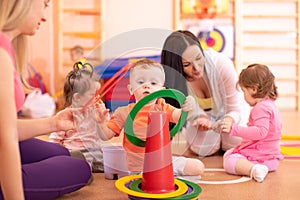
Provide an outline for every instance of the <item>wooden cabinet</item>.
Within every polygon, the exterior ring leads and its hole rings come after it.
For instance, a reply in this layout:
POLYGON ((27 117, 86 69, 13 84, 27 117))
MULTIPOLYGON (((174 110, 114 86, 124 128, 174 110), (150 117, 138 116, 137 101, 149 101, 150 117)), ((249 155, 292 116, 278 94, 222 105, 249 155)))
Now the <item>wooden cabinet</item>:
POLYGON ((58 109, 62 108, 62 96, 63 86, 66 79, 66 76, 73 66, 73 61, 71 60, 70 49, 76 45, 80 45, 84 50, 85 57, 87 57, 89 61, 93 61, 97 64, 101 63, 101 57, 100 46, 102 39, 102 0, 64 0, 60 1, 53 1, 53 20, 54 24, 53 28, 54 48, 53 54, 54 60, 53 72, 51 72, 53 81, 54 90, 53 96, 56 100, 58 105, 58 109))
POLYGON ((299 17, 299 0, 235 0, 235 29, 236 33, 235 46, 236 58, 235 62, 239 72, 243 68, 252 63, 262 63, 268 65, 276 78, 276 83, 279 92, 279 96, 277 103, 281 109, 293 109, 300 110, 299 87, 299 54, 299 30, 300 26, 299 17))
POLYGON ((73 62, 71 59, 70 52, 71 48, 78 45, 84 48, 84 54, 89 60, 93 61, 97 64, 101 62, 100 55, 100 50, 99 46, 101 42, 102 29, 101 24, 101 18, 102 14, 101 9, 101 0, 64 0, 59 2, 59 21, 58 36, 59 34, 58 43, 58 49, 59 53, 58 57, 59 63, 59 71, 63 78, 72 68, 73 62))

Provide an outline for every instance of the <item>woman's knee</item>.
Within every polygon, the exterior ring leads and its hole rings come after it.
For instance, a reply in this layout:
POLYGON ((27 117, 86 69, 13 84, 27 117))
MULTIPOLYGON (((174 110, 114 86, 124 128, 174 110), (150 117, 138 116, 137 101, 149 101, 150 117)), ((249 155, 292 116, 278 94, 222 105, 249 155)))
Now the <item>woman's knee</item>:
POLYGON ((193 139, 189 138, 188 142, 192 151, 198 155, 203 157, 212 155, 217 152, 220 148, 221 139, 220 134, 218 134, 213 131, 207 131, 205 132, 198 132, 197 135, 195 135, 193 139))
POLYGON ((59 144, 53 143, 46 141, 34 138, 33 138, 31 139, 30 139, 20 142, 20 149, 21 153, 26 153, 30 154, 34 153, 43 155, 47 157, 48 154, 52 156, 58 155, 56 156, 63 155, 70 155, 68 149, 59 144))
POLYGON ((233 148, 239 144, 241 143, 242 139, 242 138, 234 136, 230 136, 227 134, 222 134, 221 137, 222 150, 225 151, 229 150, 229 149, 233 148))
POLYGON ((56 145, 54 146, 53 146, 53 150, 59 155, 71 156, 70 155, 70 153, 68 149, 63 146, 59 144, 50 143, 49 141, 50 145, 56 145))
MULTIPOLYGON (((60 174, 64 177, 68 177, 69 180, 66 180, 65 185, 75 185, 77 184, 82 185, 86 185, 88 182, 92 174, 90 165, 84 160, 67 156, 58 156, 53 158, 52 162, 55 166, 55 162, 56 164, 57 175, 60 174)), ((64 180, 61 180, 61 182, 64 181, 64 180)))
POLYGON ((25 194, 28 199, 54 199, 64 194, 69 193, 75 191, 88 184, 89 180, 91 177, 91 169, 88 163, 83 160, 75 158, 68 156, 55 156, 38 162, 24 165, 22 165, 24 187, 26 192, 25 194))
POLYGON ((210 144, 191 144, 190 147, 191 151, 192 151, 198 155, 202 157, 213 155, 215 153, 220 149, 220 144, 218 143, 214 145, 210 144))

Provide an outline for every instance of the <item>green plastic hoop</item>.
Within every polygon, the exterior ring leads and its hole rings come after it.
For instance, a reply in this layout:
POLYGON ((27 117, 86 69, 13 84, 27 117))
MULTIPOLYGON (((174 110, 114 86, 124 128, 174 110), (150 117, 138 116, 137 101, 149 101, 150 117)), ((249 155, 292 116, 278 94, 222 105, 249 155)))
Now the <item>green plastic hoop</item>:
MULTIPOLYGON (((145 105, 152 100, 162 97, 172 98, 178 101, 181 107, 187 97, 184 94, 177 90, 171 89, 166 89, 164 90, 160 90, 152 93, 146 96, 137 103, 133 108, 129 114, 126 120, 125 125, 125 130, 126 136, 131 143, 137 146, 144 147, 146 142, 146 141, 137 138, 133 131, 133 123, 134 119, 141 108, 145 105)), ((172 129, 170 132, 170 136, 171 138, 175 136, 180 129, 181 129, 185 122, 188 114, 187 112, 182 112, 178 122, 172 129)))

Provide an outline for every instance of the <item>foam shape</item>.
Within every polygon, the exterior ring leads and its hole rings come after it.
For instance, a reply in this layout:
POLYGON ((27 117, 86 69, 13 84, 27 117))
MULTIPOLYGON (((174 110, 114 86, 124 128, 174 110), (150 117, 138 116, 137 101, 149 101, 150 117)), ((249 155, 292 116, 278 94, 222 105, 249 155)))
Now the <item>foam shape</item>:
POLYGON ((294 156, 299 156, 300 158, 300 147, 290 146, 280 146, 280 150, 283 155, 294 156))

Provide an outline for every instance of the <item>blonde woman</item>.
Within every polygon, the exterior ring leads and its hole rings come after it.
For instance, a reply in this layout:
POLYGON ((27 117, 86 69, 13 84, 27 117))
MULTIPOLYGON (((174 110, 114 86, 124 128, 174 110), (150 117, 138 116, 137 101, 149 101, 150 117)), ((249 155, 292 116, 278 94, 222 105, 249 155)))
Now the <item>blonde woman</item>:
POLYGON ((69 109, 63 111, 59 114, 50 118, 21 120, 17 118, 17 113, 21 108, 24 102, 25 97, 22 85, 22 74, 27 62, 27 37, 35 34, 42 22, 46 22, 45 15, 45 10, 48 6, 50 0, 0 0, 0 51, 1 69, 0 78, 1 82, 0 87, 0 103, 2 106, 0 112, 0 199, 18 200, 29 199, 53 199, 65 194, 79 189, 87 184, 91 174, 90 167, 85 161, 70 157, 68 150, 59 145, 46 142, 33 138, 33 137, 55 131, 76 129, 73 120, 73 112, 69 109))

